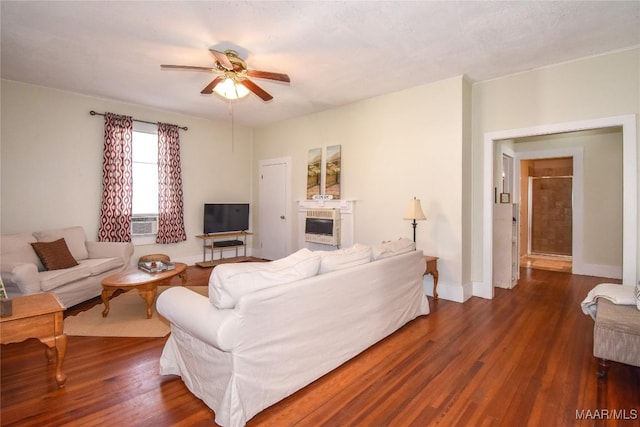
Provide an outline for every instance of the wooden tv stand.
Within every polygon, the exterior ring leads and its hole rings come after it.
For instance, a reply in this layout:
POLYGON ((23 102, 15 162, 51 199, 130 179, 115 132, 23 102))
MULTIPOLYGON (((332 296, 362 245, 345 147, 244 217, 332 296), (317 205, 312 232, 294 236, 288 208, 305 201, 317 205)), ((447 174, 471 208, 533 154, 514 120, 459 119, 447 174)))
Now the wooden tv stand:
POLYGON ((203 240, 203 261, 196 263, 197 266, 206 268, 225 263, 241 262, 248 261, 250 257, 246 257, 247 236, 252 235, 252 232, 241 231, 243 232, 235 232, 208 234, 197 235, 196 237, 203 240), (223 254, 225 250, 232 250, 235 249, 235 257, 227 258, 223 258, 223 254), (220 258, 214 261, 214 255, 217 250, 220 254, 220 258), (211 250, 210 260, 207 260, 207 251, 211 250), (239 255, 239 248, 242 248, 242 255, 239 255))

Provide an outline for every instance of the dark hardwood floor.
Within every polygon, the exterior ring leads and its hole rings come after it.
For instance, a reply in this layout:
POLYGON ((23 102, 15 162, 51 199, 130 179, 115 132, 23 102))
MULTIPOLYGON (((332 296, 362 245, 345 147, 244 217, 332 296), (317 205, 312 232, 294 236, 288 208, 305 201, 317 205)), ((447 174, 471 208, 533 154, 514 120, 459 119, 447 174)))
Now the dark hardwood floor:
MULTIPOLYGON (((415 320, 334 371, 254 417, 248 426, 598 426, 640 426, 640 368, 613 363, 606 383, 596 379, 597 362, 592 355, 593 320, 581 312, 580 303, 590 288, 606 280, 551 271, 523 269, 520 284, 513 290, 496 289, 496 297, 491 301, 474 297, 464 304, 430 299, 432 313, 415 320), (578 420, 578 413, 591 419, 578 420), (603 409, 610 411, 605 418, 603 409)), ((1 346, 1 426, 187 426, 214 425, 214 413, 186 390, 180 378, 159 376, 158 362, 165 339, 70 337, 63 371, 69 376, 65 387, 58 390, 53 376, 54 366, 46 362, 43 345, 34 340, 1 346)), ((189 285, 206 283, 209 270, 189 267, 189 285)), ((68 311, 77 312, 99 302, 94 300, 68 311)))

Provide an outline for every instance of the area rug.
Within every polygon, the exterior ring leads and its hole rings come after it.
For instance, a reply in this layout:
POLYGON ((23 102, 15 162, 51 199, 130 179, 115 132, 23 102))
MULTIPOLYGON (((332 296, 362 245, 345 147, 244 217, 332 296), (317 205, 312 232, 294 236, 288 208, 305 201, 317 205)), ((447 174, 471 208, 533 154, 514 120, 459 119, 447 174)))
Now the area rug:
MULTIPOLYGON (((102 317, 104 306, 101 302, 90 309, 64 319, 64 333, 71 336, 135 337, 163 337, 169 334, 170 330, 169 322, 157 313, 154 306, 153 316, 148 320, 146 316, 146 302, 141 298, 136 290, 132 290, 110 299, 110 310, 106 318, 102 317)), ((208 291, 208 286, 190 286, 186 288, 205 296, 208 291)), ((170 287, 166 286, 158 286, 158 295, 170 287)))

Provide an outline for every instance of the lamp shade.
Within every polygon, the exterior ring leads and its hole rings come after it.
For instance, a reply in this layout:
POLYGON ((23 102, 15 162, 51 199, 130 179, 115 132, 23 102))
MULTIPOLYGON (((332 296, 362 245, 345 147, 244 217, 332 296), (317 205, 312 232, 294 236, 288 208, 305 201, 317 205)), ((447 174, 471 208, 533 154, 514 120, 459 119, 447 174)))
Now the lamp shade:
POLYGON ((410 202, 404 217, 405 220, 427 220, 422 210, 420 200, 414 197, 410 202))
POLYGON ((227 77, 224 81, 216 85, 213 90, 219 95, 229 100, 234 100, 239 99, 245 97, 249 94, 249 90, 243 85, 237 82, 233 78, 227 77))

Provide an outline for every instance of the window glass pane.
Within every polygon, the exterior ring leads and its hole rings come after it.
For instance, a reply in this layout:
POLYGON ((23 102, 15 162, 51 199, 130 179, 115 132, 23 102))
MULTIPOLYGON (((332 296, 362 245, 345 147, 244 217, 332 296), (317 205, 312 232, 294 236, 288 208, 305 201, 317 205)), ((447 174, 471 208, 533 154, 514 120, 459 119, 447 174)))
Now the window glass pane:
POLYGON ((133 161, 136 162, 157 163, 158 153, 158 147, 157 134, 151 134, 139 132, 133 132, 132 157, 133 161))
POLYGON ((133 163, 133 203, 132 201, 133 214, 148 214, 153 213, 157 214, 158 210, 158 173, 157 164, 141 163, 133 163))
POLYGON ((155 134, 133 131, 132 155, 133 163, 132 167, 133 179, 133 194, 132 209, 134 215, 147 214, 158 214, 158 168, 157 163, 158 149, 157 134, 155 134))

